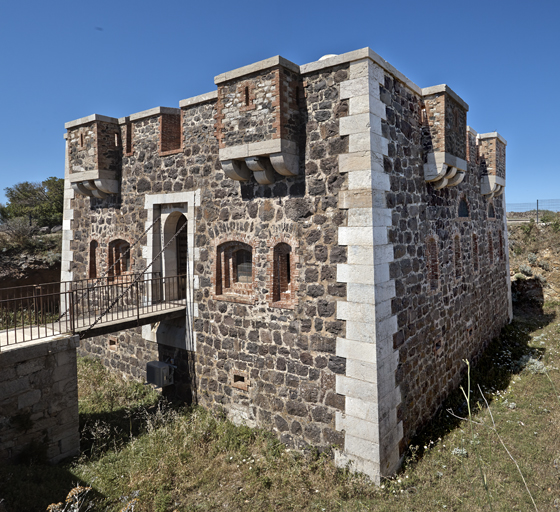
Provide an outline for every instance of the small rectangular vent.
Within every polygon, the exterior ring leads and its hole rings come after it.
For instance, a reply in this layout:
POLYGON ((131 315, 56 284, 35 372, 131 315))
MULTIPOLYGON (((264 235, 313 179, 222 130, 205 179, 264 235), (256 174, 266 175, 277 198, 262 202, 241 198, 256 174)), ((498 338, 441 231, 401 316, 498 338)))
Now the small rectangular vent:
POLYGON ((246 391, 248 390, 249 380, 245 372, 233 372, 232 377, 232 387, 246 391))

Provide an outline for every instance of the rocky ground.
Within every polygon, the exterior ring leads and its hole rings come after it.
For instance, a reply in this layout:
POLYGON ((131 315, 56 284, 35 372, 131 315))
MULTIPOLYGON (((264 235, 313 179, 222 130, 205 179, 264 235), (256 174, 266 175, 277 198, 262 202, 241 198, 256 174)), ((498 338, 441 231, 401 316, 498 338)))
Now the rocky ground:
POLYGON ((544 224, 528 223, 520 226, 508 226, 510 265, 510 272, 512 279, 512 291, 516 299, 516 293, 523 293, 540 302, 555 302, 560 301, 560 230, 555 224, 544 224))
POLYGON ((7 244, 0 244, 0 288, 52 282, 58 281, 60 277, 61 233, 39 236, 24 247, 11 246, 7 244))

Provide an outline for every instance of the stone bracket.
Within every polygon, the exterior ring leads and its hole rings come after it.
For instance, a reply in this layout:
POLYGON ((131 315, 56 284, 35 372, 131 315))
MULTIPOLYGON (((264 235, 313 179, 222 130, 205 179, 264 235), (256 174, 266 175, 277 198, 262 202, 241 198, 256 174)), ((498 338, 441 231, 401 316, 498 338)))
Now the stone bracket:
POLYGON ((114 179, 116 173, 112 171, 95 170, 97 171, 89 171, 69 174, 72 189, 78 194, 102 199, 110 195, 118 194, 119 190, 119 180, 114 179))
POLYGON ((505 186, 505 179, 494 175, 483 175, 481 178, 481 194, 489 199, 496 197, 502 194, 504 190, 505 186))
POLYGON ((467 162, 449 153, 440 152, 428 153, 428 161, 424 165, 424 180, 433 184, 435 190, 439 190, 444 188, 458 185, 463 181, 467 168, 467 162))
POLYGON ((237 181, 249 181, 252 173, 259 184, 266 185, 274 183, 277 178, 277 174, 284 176, 295 176, 299 174, 299 158, 296 144, 287 140, 278 139, 270 141, 266 141, 220 149, 220 159, 224 172, 228 177, 237 181))

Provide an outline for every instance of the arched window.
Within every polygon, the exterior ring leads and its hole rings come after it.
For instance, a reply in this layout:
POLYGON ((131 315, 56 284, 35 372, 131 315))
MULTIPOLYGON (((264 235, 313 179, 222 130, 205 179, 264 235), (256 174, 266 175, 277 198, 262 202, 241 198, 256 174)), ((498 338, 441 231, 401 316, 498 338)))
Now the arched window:
POLYGON ((434 237, 427 238, 426 246, 426 250, 427 266, 429 287, 432 291, 437 289, 439 285, 439 271, 438 250, 437 243, 434 237))
POLYGON ((473 257, 473 268, 474 272, 478 272, 479 268, 479 260, 478 243, 478 239, 477 235, 473 233, 473 245, 472 249, 473 257))
POLYGON ((89 262, 89 278, 97 278, 97 256, 98 242, 94 240, 90 241, 89 262))
POLYGON ((466 199, 463 195, 460 199, 458 207, 458 217, 461 218, 468 218, 469 216, 469 207, 466 199))
POLYGON ((235 294, 240 295, 249 295, 252 293, 253 277, 252 252, 252 247, 245 243, 237 241, 230 241, 217 246, 215 276, 215 293, 218 295, 235 294))
POLYGON ((120 239, 110 241, 109 245, 108 266, 109 264, 108 276, 111 277, 123 275, 131 270, 130 251, 130 244, 124 240, 120 239))
POLYGON ((458 280, 462 275, 462 270, 461 249, 460 238, 458 234, 454 238, 454 248, 455 270, 455 276, 458 280))
POLYGON ((494 260, 494 252, 493 245, 492 234, 490 231, 488 234, 488 247, 489 263, 492 264, 493 264, 494 260))
POLYGON ((488 218, 495 218, 495 210, 492 202, 490 202, 488 208, 488 218))
POLYGON ((276 302, 283 300, 289 300, 289 295, 291 292, 291 260, 290 255, 292 250, 290 245, 286 243, 279 243, 274 247, 273 256, 273 301, 276 302))

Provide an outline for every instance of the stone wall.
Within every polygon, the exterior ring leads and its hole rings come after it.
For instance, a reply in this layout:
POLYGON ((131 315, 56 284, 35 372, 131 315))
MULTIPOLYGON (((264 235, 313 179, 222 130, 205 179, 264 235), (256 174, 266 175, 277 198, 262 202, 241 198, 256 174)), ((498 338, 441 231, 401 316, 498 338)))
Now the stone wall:
POLYGON ((391 94, 382 96, 387 112, 387 119, 383 123, 383 132, 389 136, 389 151, 384 163, 385 172, 390 176, 392 190, 386 194, 387 206, 392 209, 392 228, 387 232, 394 249, 394 260, 391 264, 391 277, 395 279, 396 293, 392 306, 398 320, 398 330, 394 337, 394 345, 399 351, 399 365, 395 376, 403 397, 398 413, 403 422, 404 434, 401 451, 406 447, 410 439, 434 413, 450 391, 456 388, 465 371, 463 360, 476 358, 487 343, 498 334, 509 318, 507 297, 508 269, 503 251, 496 250, 504 241, 504 212, 503 195, 493 199, 495 218, 487 218, 488 202, 480 193, 480 171, 471 139, 468 172, 459 186, 437 191, 422 178, 422 156, 418 144, 422 135, 420 111, 423 100, 390 76, 386 76, 384 88, 391 94), (426 259, 427 241, 431 236, 437 243, 438 283, 436 289, 431 290, 426 259), (458 205, 462 198, 467 199, 469 218, 458 217, 458 205), (477 265, 473 251, 473 233, 478 237, 477 265), (494 257, 490 258, 489 236, 492 240, 494 257), (459 252, 455 248, 455 236, 459 236, 459 252))
POLYGON ((65 458, 79 454, 79 433, 76 348, 79 342, 78 337, 74 336, 18 345, 3 349, 0 355, 0 461, 4 462, 34 459, 55 463, 65 458))
MULTIPOLYGON (((508 288, 507 238, 504 229, 504 202, 500 187, 482 186, 481 137, 466 128, 467 104, 445 85, 422 90, 368 48, 298 67, 278 56, 216 77, 217 92, 181 101, 182 147, 165 154, 160 153, 161 114, 174 110, 160 107, 119 120, 124 145, 119 195, 99 200, 70 193, 65 198, 66 257, 62 268, 76 279, 87 277, 89 241, 99 241, 98 267, 107 267, 106 246, 117 238, 131 243, 131 268, 137 271, 154 262, 151 270, 168 272, 172 265, 153 260, 171 232, 168 220, 184 214, 188 223, 189 268, 193 298, 182 326, 167 322, 121 332, 116 338, 101 337, 83 342, 80 351, 96 356, 125 375, 143 380, 147 361, 156 359, 176 364, 175 383, 167 392, 214 409, 225 409, 233 420, 272 429, 288 446, 339 446, 337 464, 351 463, 377 480, 396 471, 408 441, 428 420, 459 381, 465 369, 462 358, 474 359, 511 316, 508 288), (437 191, 424 174, 428 153, 440 152, 465 166, 466 176, 437 191), (251 271, 246 281, 230 284, 237 250, 250 255, 251 271), (296 163, 284 177, 271 170, 268 160, 288 147, 296 163), (254 175, 230 170, 230 158, 240 165, 268 165, 267 185, 256 181, 254 175), (276 262, 284 262, 283 278, 274 275, 276 262), (495 216, 488 219, 489 201, 493 202, 495 216), (282 281, 282 294, 272 290, 282 281)), ((496 134, 486 134, 482 140, 497 140, 505 178, 505 142, 496 134)), ((69 123, 70 141, 82 130, 78 123, 69 123)), ((443 176, 457 164, 437 162, 443 176)))

